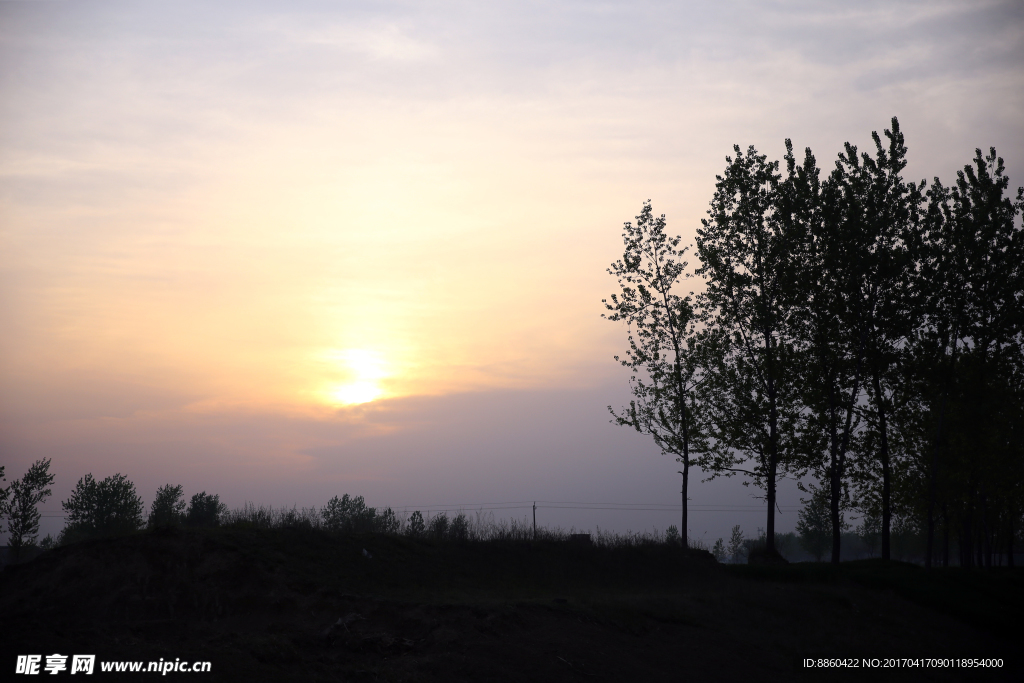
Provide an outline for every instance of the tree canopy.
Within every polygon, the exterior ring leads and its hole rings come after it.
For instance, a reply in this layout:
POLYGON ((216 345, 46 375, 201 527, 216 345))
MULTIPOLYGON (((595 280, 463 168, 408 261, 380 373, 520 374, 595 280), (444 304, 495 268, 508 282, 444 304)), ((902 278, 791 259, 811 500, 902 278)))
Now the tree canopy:
POLYGON ((612 319, 628 323, 627 356, 619 361, 633 372, 629 381, 635 398, 628 410, 615 414, 617 422, 651 435, 662 450, 693 461, 709 478, 739 476, 763 490, 767 511, 767 550, 773 552, 777 481, 794 476, 810 497, 801 523, 819 528, 822 505, 827 505, 834 563, 838 561, 846 511, 865 517, 864 534, 879 533, 882 557, 889 558, 891 528, 914 529, 927 538, 926 564, 936 557, 935 528, 942 526, 943 562, 948 563, 951 532, 957 536, 961 564, 991 563, 993 552, 1011 553, 1024 515, 1024 264, 1024 187, 1009 197, 1005 165, 994 149, 976 154, 951 187, 904 180, 908 149, 896 117, 867 153, 847 142, 828 175, 822 173, 810 148, 799 162, 788 139, 784 167, 753 148, 734 147, 696 237, 698 295, 667 295, 686 267, 680 258, 689 248, 665 234, 665 216, 655 220, 648 201, 635 227, 626 223, 624 258, 609 271, 619 279, 622 293, 605 304, 612 319))

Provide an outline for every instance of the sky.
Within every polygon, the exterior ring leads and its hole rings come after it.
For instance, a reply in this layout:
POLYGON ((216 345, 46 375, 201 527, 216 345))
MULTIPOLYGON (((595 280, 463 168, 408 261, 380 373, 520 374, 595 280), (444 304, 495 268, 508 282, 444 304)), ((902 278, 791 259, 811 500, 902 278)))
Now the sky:
MULTIPOLYGON (((610 424, 608 408, 629 402, 628 375, 612 358, 625 349, 626 329, 602 319, 602 300, 616 289, 606 269, 622 252, 621 230, 649 198, 674 232, 691 241, 734 143, 781 159, 786 137, 828 169, 846 141, 870 150, 871 136, 898 116, 909 150, 908 178, 951 181, 977 148, 997 147, 1014 188, 1024 182, 1024 5, 1019 2, 554 2, 0 2, 0 458, 10 481, 37 459, 51 458, 56 480, 44 514, 55 515, 81 475, 127 474, 148 506, 158 485, 170 483, 218 494, 229 505, 320 506, 335 494, 365 495, 368 505, 487 513, 524 519, 538 500, 538 523, 581 529, 648 530, 678 523, 679 465, 640 434, 610 424), (555 502, 655 506, 664 510, 556 509, 555 502)), ((700 484, 691 485, 691 538, 715 539, 739 523, 749 535, 765 524, 763 504, 737 479, 700 484)), ((789 480, 781 485, 779 530, 793 529, 800 494, 789 480)), ((46 516, 43 531, 60 531, 60 517, 46 516)))

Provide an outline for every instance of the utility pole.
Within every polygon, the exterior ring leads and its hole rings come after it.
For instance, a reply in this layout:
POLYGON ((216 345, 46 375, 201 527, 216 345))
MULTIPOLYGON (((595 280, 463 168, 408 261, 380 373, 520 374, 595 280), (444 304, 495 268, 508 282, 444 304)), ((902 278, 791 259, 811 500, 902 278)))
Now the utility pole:
POLYGON ((533 506, 533 539, 535 542, 536 538, 536 501, 534 501, 533 506))

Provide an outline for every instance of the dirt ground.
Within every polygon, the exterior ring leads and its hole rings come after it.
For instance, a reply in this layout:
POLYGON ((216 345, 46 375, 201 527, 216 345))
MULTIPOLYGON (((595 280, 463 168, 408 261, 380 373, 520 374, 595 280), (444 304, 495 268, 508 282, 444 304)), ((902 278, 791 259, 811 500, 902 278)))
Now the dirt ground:
MULTIPOLYGON (((218 681, 554 681, 1022 680, 1019 632, 990 617, 1003 607, 966 618, 902 596, 900 588, 870 587, 842 575, 813 581, 788 568, 764 575, 716 565, 707 559, 642 549, 617 550, 433 545, 385 538, 341 539, 222 531, 141 535, 59 548, 0 573, 0 613, 4 614, 0 666, 14 672, 17 654, 97 654, 97 661, 210 661, 210 673, 168 674, 172 678, 218 681), (805 668, 803 659, 842 658, 860 663, 870 658, 955 658, 1003 658, 1003 668, 989 670, 805 668)), ((112 673, 107 678, 150 678, 158 674, 112 673)), ((1020 595, 1006 595, 1006 610, 1018 604, 1020 595)))

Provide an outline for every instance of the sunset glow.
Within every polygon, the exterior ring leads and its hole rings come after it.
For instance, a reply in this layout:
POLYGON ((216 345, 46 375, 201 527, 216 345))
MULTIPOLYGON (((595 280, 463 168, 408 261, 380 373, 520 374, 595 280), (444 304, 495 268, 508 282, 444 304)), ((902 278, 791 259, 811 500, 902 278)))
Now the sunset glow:
POLYGON ((377 354, 371 351, 360 349, 350 349, 338 354, 338 360, 343 363, 349 377, 345 382, 332 388, 329 395, 332 401, 341 405, 349 405, 366 403, 382 397, 384 393, 380 382, 387 376, 383 362, 377 354))

